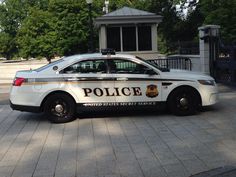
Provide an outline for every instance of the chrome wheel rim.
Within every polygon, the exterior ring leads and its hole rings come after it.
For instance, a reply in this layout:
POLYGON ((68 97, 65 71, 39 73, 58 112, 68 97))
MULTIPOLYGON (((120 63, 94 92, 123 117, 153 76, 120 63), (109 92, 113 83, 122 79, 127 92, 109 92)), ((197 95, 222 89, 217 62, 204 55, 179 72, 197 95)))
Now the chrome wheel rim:
POLYGON ((63 106, 61 104, 57 104, 55 107, 55 111, 58 113, 62 113, 64 110, 63 106))
POLYGON ((184 93, 185 94, 183 94, 178 97, 177 96, 176 102, 177 106, 179 109, 184 111, 189 109, 189 100, 188 95, 184 93))
POLYGON ((179 100, 181 101, 179 101, 181 106, 187 106, 188 104, 188 99, 184 97, 179 100))
POLYGON ((67 103, 63 100, 61 99, 57 99, 59 100, 55 100, 53 104, 51 105, 50 110, 52 115, 63 118, 66 118, 68 113, 68 107, 67 103))

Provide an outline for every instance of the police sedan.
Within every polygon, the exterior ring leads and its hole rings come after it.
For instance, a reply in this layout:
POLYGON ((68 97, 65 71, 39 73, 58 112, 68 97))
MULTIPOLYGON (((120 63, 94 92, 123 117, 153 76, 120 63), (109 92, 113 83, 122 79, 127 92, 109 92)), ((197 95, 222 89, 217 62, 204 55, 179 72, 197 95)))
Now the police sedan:
POLYGON ((134 108, 149 107, 155 108, 164 103, 173 114, 182 116, 195 114, 200 106, 214 105, 217 101, 217 87, 213 78, 207 75, 184 71, 178 71, 163 69, 156 65, 132 55, 101 53, 95 54, 85 54, 66 57, 35 70, 21 71, 17 71, 10 93, 10 103, 13 110, 17 110, 31 112, 45 112, 50 121, 58 123, 62 123, 71 121, 75 119, 75 113, 85 109, 108 108, 119 110, 116 108, 134 108))

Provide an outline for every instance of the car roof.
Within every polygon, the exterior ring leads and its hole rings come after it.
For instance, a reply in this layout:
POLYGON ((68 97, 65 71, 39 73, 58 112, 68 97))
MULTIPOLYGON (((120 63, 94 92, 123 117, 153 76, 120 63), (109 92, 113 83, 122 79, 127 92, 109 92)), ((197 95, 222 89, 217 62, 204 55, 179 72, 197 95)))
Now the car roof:
POLYGON ((90 54, 79 54, 66 57, 63 58, 64 61, 67 61, 71 63, 85 59, 92 59, 90 60, 101 58, 101 59, 104 58, 135 58, 135 56, 134 55, 124 54, 107 55, 102 55, 101 53, 94 53, 90 54))

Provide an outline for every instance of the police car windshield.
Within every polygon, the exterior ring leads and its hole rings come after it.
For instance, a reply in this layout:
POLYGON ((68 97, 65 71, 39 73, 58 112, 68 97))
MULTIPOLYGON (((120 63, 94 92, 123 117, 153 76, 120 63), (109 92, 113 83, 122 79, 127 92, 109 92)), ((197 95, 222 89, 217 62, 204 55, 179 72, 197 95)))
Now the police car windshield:
POLYGON ((158 69, 163 72, 168 72, 171 71, 167 68, 163 68, 158 65, 158 64, 148 60, 146 60, 140 57, 136 56, 136 58, 137 58, 143 61, 143 62, 147 63, 152 66, 158 69))
POLYGON ((63 61, 63 58, 60 59, 56 61, 54 61, 37 69, 36 69, 33 71, 39 72, 44 70, 59 63, 63 61))

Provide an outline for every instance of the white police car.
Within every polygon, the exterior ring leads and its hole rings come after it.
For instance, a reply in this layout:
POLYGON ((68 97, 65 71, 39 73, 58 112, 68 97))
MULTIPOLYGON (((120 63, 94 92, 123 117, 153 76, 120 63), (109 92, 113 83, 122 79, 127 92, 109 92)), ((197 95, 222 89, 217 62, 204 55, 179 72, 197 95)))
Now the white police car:
POLYGON ((12 109, 16 110, 32 112, 46 112, 50 121, 59 123, 71 121, 75 118, 75 113, 86 108, 114 108, 121 107, 125 108, 148 107, 157 107, 162 103, 166 103, 171 112, 177 115, 189 115, 193 114, 197 111, 199 106, 206 106, 215 104, 217 101, 217 87, 213 78, 209 76, 185 71, 171 71, 166 69, 162 69, 155 65, 135 56, 111 53, 86 54, 66 57, 35 70, 23 71, 17 71, 10 94, 10 102, 12 109))

